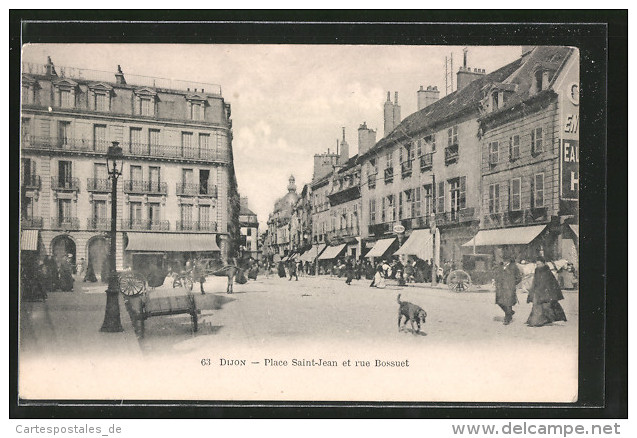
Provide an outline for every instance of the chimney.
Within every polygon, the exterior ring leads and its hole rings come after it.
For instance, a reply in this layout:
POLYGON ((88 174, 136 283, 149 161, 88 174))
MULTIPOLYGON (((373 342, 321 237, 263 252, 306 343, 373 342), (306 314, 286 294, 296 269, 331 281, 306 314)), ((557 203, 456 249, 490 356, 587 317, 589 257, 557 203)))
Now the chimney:
POLYGON ((366 124, 366 121, 358 128, 358 155, 360 156, 364 154, 372 148, 376 143, 376 130, 369 129, 366 124))
POLYGON ((486 74, 485 70, 483 69, 474 68, 473 70, 467 66, 468 48, 463 48, 463 66, 460 67, 457 74, 457 92, 473 81, 486 74))
POLYGON ((57 74, 55 70, 55 68, 50 56, 47 56, 46 72, 46 76, 57 76, 57 74))
POLYGON ((394 121, 394 110, 393 105, 391 101, 391 95, 389 90, 387 93, 387 99, 384 105, 384 136, 386 136, 395 128, 394 121))
POLYGON ((429 85, 426 90, 421 86, 417 93, 418 111, 426 107, 439 100, 440 92, 437 88, 437 86, 433 86, 429 85))
POLYGON ((117 68, 117 72, 115 75, 117 85, 118 84, 126 84, 126 81, 120 65, 118 65, 117 68))
POLYGON ((398 93, 396 90, 395 95, 395 99, 393 111, 393 127, 394 129, 400 124, 401 120, 401 109, 399 105, 398 104, 398 93))
POLYGON ((349 146, 345 138, 345 127, 342 128, 343 131, 343 135, 340 146, 340 164, 345 164, 349 158, 349 146))
POLYGON ((314 154, 314 170, 312 179, 313 181, 321 178, 329 174, 338 163, 339 156, 334 153, 330 153, 329 148, 327 153, 319 154, 314 154))

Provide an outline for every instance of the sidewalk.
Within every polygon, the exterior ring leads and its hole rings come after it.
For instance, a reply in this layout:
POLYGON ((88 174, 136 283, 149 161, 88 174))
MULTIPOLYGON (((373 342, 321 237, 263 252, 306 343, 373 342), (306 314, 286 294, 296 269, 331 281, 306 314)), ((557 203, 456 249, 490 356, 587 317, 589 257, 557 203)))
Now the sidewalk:
POLYGON ((124 331, 116 333, 105 333, 100 331, 105 316, 107 285, 102 283, 84 283, 76 280, 73 292, 50 292, 45 302, 31 302, 21 301, 20 306, 20 352, 27 356, 31 354, 42 355, 57 355, 72 356, 96 354, 97 355, 128 356, 132 357, 141 356, 141 351, 129 316, 125 308, 123 297, 119 297, 121 325, 124 331))

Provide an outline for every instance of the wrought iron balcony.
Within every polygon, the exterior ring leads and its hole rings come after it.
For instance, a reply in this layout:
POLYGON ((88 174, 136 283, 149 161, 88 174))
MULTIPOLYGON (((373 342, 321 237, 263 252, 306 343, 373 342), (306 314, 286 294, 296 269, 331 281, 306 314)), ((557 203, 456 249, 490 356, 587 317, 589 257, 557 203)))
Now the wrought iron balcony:
POLYGON ((107 178, 87 178, 87 191, 96 192, 112 192, 112 184, 111 179, 107 178))
POLYGON ((217 231, 217 223, 212 221, 176 221, 176 230, 181 231, 208 231, 213 232, 217 231))
POLYGON ((160 221, 153 221, 146 219, 129 219, 122 220, 122 229, 127 230, 145 230, 166 231, 170 230, 170 223, 168 220, 160 221))
POLYGON ((420 166, 421 172, 428 171, 426 170, 431 170, 433 165, 433 153, 426 153, 420 156, 420 166))
POLYGON ((456 145, 452 145, 445 148, 445 164, 447 165, 455 163, 459 160, 459 148, 458 144, 454 144, 456 145))
POLYGON ((540 208, 534 208, 519 210, 512 210, 488 214, 483 217, 483 226, 486 228, 495 228, 528 225, 539 224, 548 222, 550 218, 549 216, 547 207, 542 207, 540 208))
POLYGON ((133 193, 156 194, 167 194, 167 183, 152 181, 130 180, 124 180, 123 183, 123 189, 125 193, 133 193))
POLYGON ((217 198, 218 194, 217 186, 211 185, 203 185, 191 183, 176 183, 176 194, 182 196, 203 196, 217 198))
POLYGON ((70 177, 51 177, 51 186, 53 190, 62 191, 79 191, 79 179, 70 177))
POLYGON ((51 218, 51 229, 74 230, 79 230, 80 226, 79 225, 79 219, 76 217, 65 217, 61 218, 57 217, 55 218, 51 218))
POLYGON ((22 228, 35 229, 41 229, 43 226, 43 218, 41 217, 27 216, 23 216, 20 221, 21 225, 22 228))
POLYGON ((111 229, 111 218, 95 217, 92 218, 87 218, 87 229, 92 230, 102 230, 106 231, 111 229))
MULTIPOLYGON (((222 148, 218 150, 188 146, 164 144, 153 144, 132 142, 119 142, 125 155, 136 157, 149 157, 196 160, 200 161, 229 162, 230 156, 227 148, 222 148)), ((112 141, 97 141, 89 139, 80 139, 34 136, 29 135, 22 137, 21 147, 27 149, 67 151, 106 154, 108 146, 112 145, 112 141)))
POLYGON ((39 190, 41 187, 41 181, 40 176, 31 174, 32 175, 23 175, 22 180, 22 187, 26 189, 32 189, 39 190))

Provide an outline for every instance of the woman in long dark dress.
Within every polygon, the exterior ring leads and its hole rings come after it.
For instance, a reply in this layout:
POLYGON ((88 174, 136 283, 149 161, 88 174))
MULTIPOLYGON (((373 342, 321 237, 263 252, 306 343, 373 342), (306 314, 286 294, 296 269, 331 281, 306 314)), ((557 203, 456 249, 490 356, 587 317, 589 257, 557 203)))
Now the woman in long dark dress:
POLYGON ((65 259, 61 261, 59 269, 59 281, 60 289, 65 292, 69 292, 73 290, 73 286, 74 280, 72 273, 72 268, 70 263, 65 259))
POLYGON ((533 303, 532 309, 526 323, 530 326, 537 327, 552 323, 558 321, 567 321, 563 308, 558 301, 564 298, 558 282, 543 259, 538 259, 536 263, 536 269, 534 275, 533 282, 527 298, 527 303, 533 303))
POLYGON ((286 276, 285 268, 284 265, 283 261, 280 261, 278 264, 278 274, 280 278, 285 278, 286 276))
POLYGON ((92 261, 89 261, 88 265, 87 266, 86 274, 83 280, 83 281, 87 282, 97 282, 97 277, 96 277, 92 261))

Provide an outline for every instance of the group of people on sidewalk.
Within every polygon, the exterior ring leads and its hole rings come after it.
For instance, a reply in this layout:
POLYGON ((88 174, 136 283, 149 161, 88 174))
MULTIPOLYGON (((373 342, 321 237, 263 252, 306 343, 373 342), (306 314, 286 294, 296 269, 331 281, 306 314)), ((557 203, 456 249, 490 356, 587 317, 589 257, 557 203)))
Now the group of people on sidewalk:
POLYGON ((28 301, 43 301, 47 299, 48 293, 56 291, 60 291, 69 292, 73 290, 74 281, 74 270, 70 258, 57 259, 50 256, 46 255, 41 257, 27 257, 23 258, 20 268, 22 298, 28 301))

